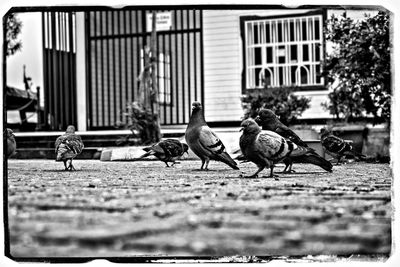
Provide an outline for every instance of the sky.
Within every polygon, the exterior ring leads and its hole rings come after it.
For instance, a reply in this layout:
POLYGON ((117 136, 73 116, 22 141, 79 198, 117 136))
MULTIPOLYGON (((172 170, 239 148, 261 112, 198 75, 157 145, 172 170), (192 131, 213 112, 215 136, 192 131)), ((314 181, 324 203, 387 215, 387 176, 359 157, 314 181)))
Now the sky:
POLYGON ((13 55, 12 55, 7 58, 7 85, 13 87, 24 89, 23 76, 23 65, 26 65, 26 73, 28 77, 31 77, 33 82, 32 89, 36 89, 37 85, 43 88, 42 53, 42 45, 41 22, 41 14, 38 12, 29 12, 25 13, 18 13, 18 17, 22 22, 22 33, 19 35, 22 42, 22 50, 13 55))

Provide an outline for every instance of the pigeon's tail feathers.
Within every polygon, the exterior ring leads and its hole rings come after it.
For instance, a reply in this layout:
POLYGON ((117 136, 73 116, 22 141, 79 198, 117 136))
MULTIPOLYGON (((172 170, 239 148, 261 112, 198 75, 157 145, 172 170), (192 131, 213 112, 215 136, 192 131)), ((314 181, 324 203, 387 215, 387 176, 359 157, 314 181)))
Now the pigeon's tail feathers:
POLYGON ((239 167, 238 167, 236 162, 230 157, 228 153, 224 152, 223 152, 219 154, 218 155, 219 160, 223 162, 229 166, 234 169, 239 170, 239 167))
POLYGON ((331 163, 322 157, 314 153, 310 153, 312 154, 307 154, 299 158, 299 161, 303 163, 309 163, 320 167, 326 171, 331 172, 333 167, 331 163))
POLYGON ((137 158, 140 159, 147 157, 151 155, 154 155, 154 151, 149 149, 150 150, 144 150, 148 148, 144 148, 143 150, 147 151, 147 152, 139 157, 137 158))
POLYGON ((352 156, 356 157, 360 160, 364 160, 366 159, 366 155, 364 155, 358 152, 353 149, 351 151, 344 153, 346 154, 350 154, 352 156))
POLYGON ((287 141, 288 147, 290 152, 288 153, 291 153, 287 156, 292 156, 296 157, 297 156, 301 156, 311 152, 311 154, 313 150, 312 149, 308 147, 304 147, 296 144, 288 140, 287 141))
POLYGON ((151 151, 151 147, 147 147, 143 148, 144 151, 147 152, 151 151))

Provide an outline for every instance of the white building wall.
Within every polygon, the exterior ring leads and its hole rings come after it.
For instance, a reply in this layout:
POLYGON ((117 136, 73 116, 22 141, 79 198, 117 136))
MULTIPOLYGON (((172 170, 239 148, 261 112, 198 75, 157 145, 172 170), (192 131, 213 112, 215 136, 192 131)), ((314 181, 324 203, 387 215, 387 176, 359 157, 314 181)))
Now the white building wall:
MULTIPOLYGON (((298 9, 290 10, 272 10, 204 10, 203 15, 204 61, 204 77, 205 115, 207 121, 235 121, 240 120, 243 115, 243 111, 241 105, 242 83, 243 58, 242 51, 242 42, 240 34, 240 16, 256 15, 259 16, 273 16, 289 14, 298 14, 305 13, 312 10, 302 10, 298 9)), ((333 118, 322 106, 323 103, 328 102, 328 96, 329 90, 322 90, 318 91, 303 91, 295 93, 311 99, 310 108, 305 111, 301 118, 307 119, 318 118, 333 118)), ((365 12, 374 15, 378 12, 367 10, 352 10, 347 12, 348 16, 358 19, 362 19, 365 12)), ((345 10, 328 10, 327 15, 335 14, 340 15, 345 10)))
MULTIPOLYGON (((241 119, 243 115, 243 111, 241 106, 243 61, 242 42, 240 34, 240 16, 258 15, 259 16, 270 16, 290 14, 299 14, 307 12, 312 10, 300 10, 296 9, 292 10, 272 10, 204 10, 203 15, 204 60, 204 77, 205 115, 207 121, 237 121, 241 119)), ((327 91, 320 92, 312 92, 310 96, 313 100, 310 110, 304 115, 321 117, 321 113, 320 106, 314 102, 326 99, 327 91)))

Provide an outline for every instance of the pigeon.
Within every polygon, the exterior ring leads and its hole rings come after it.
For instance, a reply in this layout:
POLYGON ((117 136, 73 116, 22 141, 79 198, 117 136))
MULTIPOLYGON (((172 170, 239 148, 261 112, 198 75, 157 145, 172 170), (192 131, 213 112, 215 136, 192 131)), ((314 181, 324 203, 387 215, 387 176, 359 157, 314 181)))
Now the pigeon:
POLYGON ((143 155, 138 158, 144 158, 153 155, 165 163, 167 167, 170 167, 167 162, 172 162, 172 167, 176 162, 176 160, 182 157, 184 153, 188 153, 188 145, 181 142, 175 139, 167 139, 157 143, 152 146, 146 147, 142 149, 147 152, 143 155))
POLYGON ((214 160, 223 162, 229 166, 234 169, 238 169, 237 164, 230 156, 226 151, 225 147, 223 143, 207 124, 205 120, 203 111, 202 106, 200 102, 196 101, 192 103, 192 113, 185 134, 185 138, 188 145, 191 150, 202 160, 202 164, 200 170, 208 170, 208 165, 210 160, 214 160))
MULTIPOLYGON (((299 146, 305 147, 309 148, 309 146, 293 131, 288 127, 282 123, 272 110, 266 109, 261 109, 258 114, 255 120, 258 123, 262 126, 263 130, 267 130, 275 132, 283 137, 299 146)), ((299 163, 308 163, 319 166, 326 171, 331 172, 333 167, 331 163, 316 153, 314 149, 310 148, 308 153, 300 157, 297 157, 292 155, 284 159, 283 161, 286 165, 283 171, 289 173, 293 171, 292 166, 294 162, 299 163)))
POLYGON ((16 143, 14 134, 12 130, 8 128, 6 128, 7 138, 7 158, 15 154, 16 148, 16 143))
POLYGON ((245 120, 241 123, 241 127, 240 131, 243 131, 239 143, 243 155, 250 161, 254 163, 258 166, 258 170, 253 174, 245 177, 252 178, 257 177, 260 172, 265 168, 270 168, 270 177, 278 176, 273 173, 274 164, 291 155, 294 156, 301 156, 311 151, 310 148, 304 147, 296 144, 288 139, 287 139, 272 131, 266 130, 262 131, 256 121, 250 118, 245 120))
POLYGON ((350 142, 346 142, 346 141, 332 134, 332 132, 324 128, 322 128, 320 132, 321 136, 321 143, 327 153, 335 158, 337 158, 337 165, 339 165, 341 158, 346 155, 350 155, 358 158, 361 160, 366 158, 366 156, 355 151, 354 148, 350 142))
POLYGON ((73 125, 69 125, 67 128, 65 133, 57 138, 55 143, 56 161, 63 161, 64 163, 65 169, 70 171, 75 170, 74 166, 72 164, 72 159, 81 153, 84 147, 84 145, 80 136, 75 134, 75 128, 73 125), (69 164, 67 167, 67 162, 69 159, 69 164))

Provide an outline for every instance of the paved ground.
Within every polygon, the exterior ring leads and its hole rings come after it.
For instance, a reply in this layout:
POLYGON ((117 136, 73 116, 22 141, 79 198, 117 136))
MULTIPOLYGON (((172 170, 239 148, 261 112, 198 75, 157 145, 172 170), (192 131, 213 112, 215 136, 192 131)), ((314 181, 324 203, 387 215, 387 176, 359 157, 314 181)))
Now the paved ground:
MULTIPOLYGON (((98 257, 169 256, 276 255, 342 255, 359 254, 386 259, 391 252, 391 174, 389 164, 351 163, 335 167, 333 173, 327 173, 312 165, 295 165, 296 174, 281 174, 277 180, 263 177, 251 179, 239 178, 240 172, 216 162, 210 162, 211 171, 205 172, 197 171, 201 161, 185 161, 173 168, 165 168, 162 162, 154 161, 126 162, 74 161, 77 172, 64 172, 62 163, 49 160, 8 160, 8 210, 10 234, 10 252, 15 257, 98 257)), ((240 165, 242 171, 249 173, 256 169, 252 163, 245 163, 240 165)), ((278 165, 277 171, 282 170, 283 166, 278 165)))

